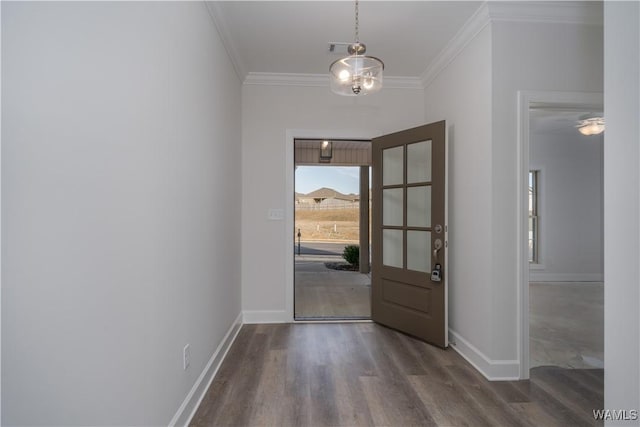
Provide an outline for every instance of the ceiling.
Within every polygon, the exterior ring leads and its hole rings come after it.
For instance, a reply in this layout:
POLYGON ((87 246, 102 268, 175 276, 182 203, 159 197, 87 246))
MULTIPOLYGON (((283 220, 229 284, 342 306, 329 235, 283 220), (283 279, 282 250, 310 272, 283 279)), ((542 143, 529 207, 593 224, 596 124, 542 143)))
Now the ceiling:
MULTIPOLYGON (((354 0, 314 1, 301 0, 293 1, 211 1, 207 3, 236 69, 243 80, 250 74, 280 74, 287 78, 291 75, 326 75, 332 62, 346 54, 344 50, 340 53, 329 53, 329 43, 349 43, 354 41, 355 7, 354 0)), ((360 41, 367 45, 367 54, 378 57, 385 62, 385 78, 394 77, 401 79, 421 79, 447 45, 481 9, 485 3, 481 1, 442 1, 420 0, 408 1, 382 0, 360 0, 359 11, 360 29, 360 41)), ((516 4, 524 19, 542 22, 573 23, 577 22, 602 23, 602 5, 597 1, 575 2, 522 1, 518 2, 490 2, 498 19, 516 4)), ((575 126, 580 117, 586 113, 601 112, 602 107, 576 108, 540 106, 531 112, 531 130, 535 132, 576 132, 575 126)))
POLYGON ((538 108, 530 110, 530 132, 541 133, 568 134, 579 135, 576 126, 581 118, 586 115, 603 117, 603 112, 601 108, 593 108, 589 109, 581 108, 538 108))
MULTIPOLYGON (((344 55, 329 53, 328 46, 330 42, 354 42, 355 7, 353 1, 238 1, 218 2, 209 2, 219 25, 223 27, 223 37, 235 60, 238 71, 246 77, 247 73, 262 73, 327 74, 330 63, 344 55)), ((367 54, 378 57, 385 62, 385 76, 419 78, 444 47, 483 3, 476 1, 362 1, 359 6, 359 23, 360 41, 367 45, 367 54)))

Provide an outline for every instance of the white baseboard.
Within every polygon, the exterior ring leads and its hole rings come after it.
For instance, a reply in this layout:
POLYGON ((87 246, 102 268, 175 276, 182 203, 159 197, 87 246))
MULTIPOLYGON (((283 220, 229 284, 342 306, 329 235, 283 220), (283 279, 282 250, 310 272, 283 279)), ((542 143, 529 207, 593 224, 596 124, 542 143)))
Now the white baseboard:
POLYGON ((283 310, 281 311, 243 311, 243 324, 277 323, 288 323, 292 322, 291 315, 287 313, 287 312, 283 310))
POLYGON ((235 320, 220 343, 178 410, 170 422, 168 426, 188 426, 195 413, 211 384, 228 351, 241 329, 243 316, 242 311, 235 320))
POLYGON ((520 373, 520 365, 518 360, 493 360, 489 358, 459 334, 453 330, 449 329, 449 345, 472 365, 484 376, 491 381, 495 381, 518 380, 520 373))
POLYGON ((531 282, 604 282, 604 275, 597 273, 551 273, 530 271, 529 280, 531 282))

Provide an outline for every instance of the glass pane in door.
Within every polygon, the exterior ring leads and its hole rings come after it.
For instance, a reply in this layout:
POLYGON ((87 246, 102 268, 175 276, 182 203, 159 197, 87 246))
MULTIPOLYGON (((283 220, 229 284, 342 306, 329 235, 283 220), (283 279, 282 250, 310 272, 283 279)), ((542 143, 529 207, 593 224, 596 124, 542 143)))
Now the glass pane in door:
POLYGON ((383 225, 388 226, 403 226, 403 190, 402 188, 383 189, 383 198, 382 202, 383 208, 383 225))
POLYGON ((431 268, 431 233, 427 231, 423 231, 407 230, 407 269, 422 272, 430 272, 431 268))
POLYGON ((392 267, 403 268, 403 231, 394 229, 385 229, 382 233, 382 240, 383 264, 392 267))
POLYGON ((417 187, 411 187, 407 188, 407 226, 412 227, 431 227, 431 186, 419 186, 417 187))
POLYGON ((404 151, 404 147, 400 146, 383 150, 383 186, 400 185, 404 183, 404 163, 403 159, 404 151))
POLYGON ((431 181, 432 145, 432 140, 427 140, 416 143, 408 144, 407 147, 407 183, 412 183, 427 182, 431 181))

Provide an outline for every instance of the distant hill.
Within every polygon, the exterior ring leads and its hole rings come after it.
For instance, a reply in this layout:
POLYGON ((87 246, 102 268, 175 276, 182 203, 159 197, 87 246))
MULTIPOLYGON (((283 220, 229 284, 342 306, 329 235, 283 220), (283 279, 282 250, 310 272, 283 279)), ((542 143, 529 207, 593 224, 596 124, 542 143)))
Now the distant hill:
POLYGON ((346 195, 335 190, 327 187, 323 187, 316 190, 305 195, 303 195, 309 198, 320 199, 325 199, 332 198, 342 200, 356 200, 358 196, 354 195, 346 195))
POLYGON ((342 205, 355 203, 359 201, 359 196, 355 194, 349 194, 347 195, 330 188, 323 187, 307 194, 295 193, 296 203, 303 204, 324 204, 322 205, 331 204, 338 204, 342 205))

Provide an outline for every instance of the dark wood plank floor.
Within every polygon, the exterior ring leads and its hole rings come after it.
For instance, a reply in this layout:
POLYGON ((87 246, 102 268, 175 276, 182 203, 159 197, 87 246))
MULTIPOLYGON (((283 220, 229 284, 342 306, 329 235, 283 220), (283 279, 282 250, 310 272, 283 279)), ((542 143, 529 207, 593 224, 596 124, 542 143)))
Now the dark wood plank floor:
POLYGON ((603 370, 571 370, 549 367, 534 368, 529 381, 489 382, 452 349, 441 350, 389 329, 370 323, 345 324, 304 324, 244 325, 190 424, 196 426, 391 426, 417 425, 464 426, 539 426, 602 425, 593 419, 592 410, 603 408, 603 370))

